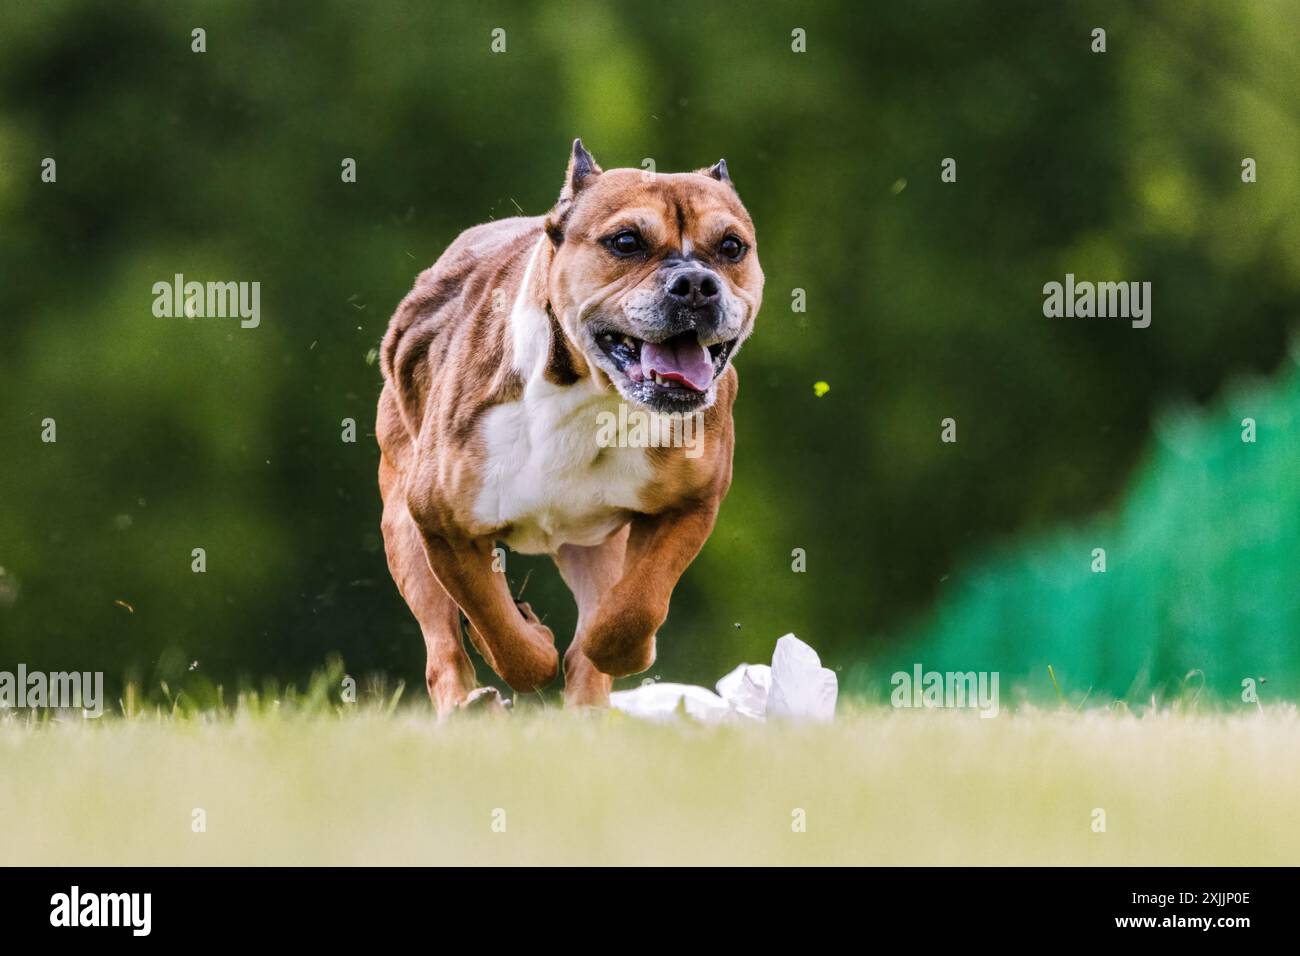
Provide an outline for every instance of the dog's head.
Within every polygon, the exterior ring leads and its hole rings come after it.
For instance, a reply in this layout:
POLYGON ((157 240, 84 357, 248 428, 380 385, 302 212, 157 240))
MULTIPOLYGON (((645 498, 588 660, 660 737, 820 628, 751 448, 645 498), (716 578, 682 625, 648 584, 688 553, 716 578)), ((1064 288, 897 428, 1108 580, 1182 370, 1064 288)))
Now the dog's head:
POLYGON ((634 169, 601 170, 578 139, 574 145, 561 198, 546 219, 546 231, 556 249, 547 282, 551 305, 567 337, 583 353, 594 374, 606 376, 626 399, 663 412, 690 412, 709 406, 716 397, 716 382, 752 330, 765 281, 758 261, 754 226, 729 177, 725 161, 694 173, 660 174, 634 169))

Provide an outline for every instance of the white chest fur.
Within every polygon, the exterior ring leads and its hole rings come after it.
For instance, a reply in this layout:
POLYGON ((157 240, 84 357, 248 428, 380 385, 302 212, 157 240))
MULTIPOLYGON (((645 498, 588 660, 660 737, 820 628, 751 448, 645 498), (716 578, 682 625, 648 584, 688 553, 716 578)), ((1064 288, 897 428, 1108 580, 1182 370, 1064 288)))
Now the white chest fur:
POLYGON ((521 400, 491 409, 485 417, 481 434, 486 450, 481 489, 475 503, 475 518, 490 527, 511 526, 505 539, 512 548, 523 553, 553 553, 562 544, 591 545, 600 543, 625 521, 628 513, 641 507, 640 492, 654 477, 645 448, 611 447, 601 440, 601 415, 617 414, 621 396, 599 389, 590 378, 565 387, 548 382, 543 375, 549 348, 550 325, 544 310, 527 297, 538 253, 535 249, 510 316, 513 364, 526 383, 521 400))
POLYGON ((594 545, 604 540, 640 505, 640 490, 654 477, 644 448, 601 447, 599 417, 601 413, 617 414, 619 396, 599 393, 588 382, 562 387, 543 382, 530 382, 521 401, 496 407, 486 415, 482 433, 487 452, 482 486, 476 501, 476 519, 492 526, 510 525, 505 542, 522 553, 553 553, 561 544, 594 545))

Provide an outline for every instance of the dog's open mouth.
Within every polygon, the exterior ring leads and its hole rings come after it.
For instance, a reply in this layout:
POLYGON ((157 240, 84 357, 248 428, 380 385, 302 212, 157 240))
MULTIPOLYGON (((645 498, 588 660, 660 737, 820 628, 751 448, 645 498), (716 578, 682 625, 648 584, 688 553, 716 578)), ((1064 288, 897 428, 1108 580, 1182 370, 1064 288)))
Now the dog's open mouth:
POLYGON ((596 336, 597 343, 615 365, 634 385, 647 390, 647 397, 690 404, 703 396, 723 369, 735 343, 736 339, 707 346, 702 345, 695 331, 690 330, 660 342, 651 342, 615 331, 605 331, 596 336))

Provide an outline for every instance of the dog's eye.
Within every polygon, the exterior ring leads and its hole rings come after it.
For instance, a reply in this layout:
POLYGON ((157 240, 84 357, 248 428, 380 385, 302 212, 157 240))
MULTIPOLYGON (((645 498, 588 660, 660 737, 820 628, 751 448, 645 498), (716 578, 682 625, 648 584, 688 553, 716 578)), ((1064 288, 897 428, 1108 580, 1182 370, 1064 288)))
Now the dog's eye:
POLYGON ((627 256, 635 254, 643 249, 642 239, 636 231, 631 229, 625 229, 612 236, 607 242, 612 251, 621 256, 627 256))
POLYGON ((734 235, 728 234, 722 241, 719 246, 720 255, 737 262, 743 255, 746 250, 746 246, 739 238, 734 235))

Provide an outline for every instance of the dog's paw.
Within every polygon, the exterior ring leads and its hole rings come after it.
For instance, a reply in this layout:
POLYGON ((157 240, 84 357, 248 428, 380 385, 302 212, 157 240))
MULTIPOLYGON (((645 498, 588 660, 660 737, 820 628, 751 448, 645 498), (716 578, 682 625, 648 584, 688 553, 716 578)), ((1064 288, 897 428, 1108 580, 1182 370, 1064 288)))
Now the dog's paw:
POLYGON ((472 691, 459 706, 459 711, 466 713, 508 713, 513 705, 513 700, 503 697, 495 687, 481 687, 472 691))
POLYGON ((583 649, 588 659, 602 672, 613 677, 623 677, 646 671, 655 662, 656 630, 666 617, 666 607, 661 611, 643 605, 615 600, 601 605, 601 612, 584 642, 583 649))
POLYGON ((635 640, 610 640, 603 643, 593 642, 586 648, 586 654, 599 671, 612 677, 624 677, 643 672, 652 666, 656 658, 655 637, 653 633, 648 639, 642 638, 635 640))

